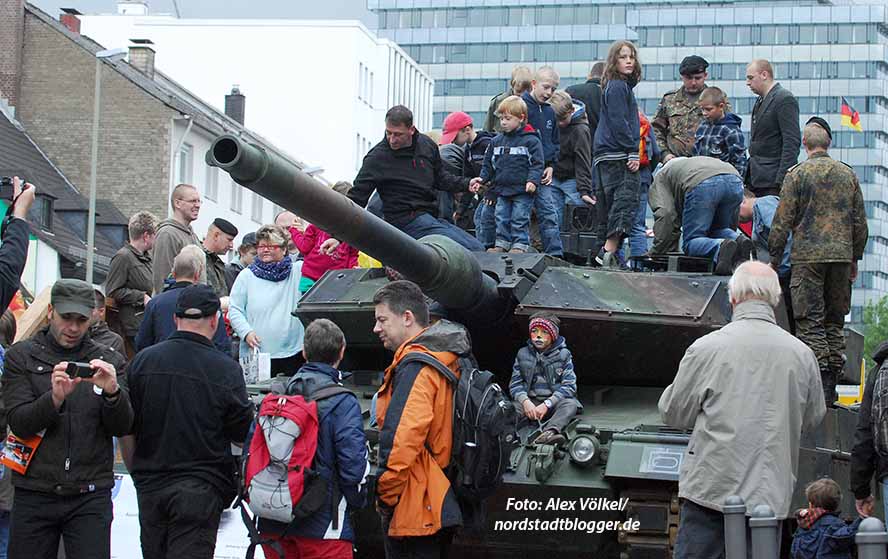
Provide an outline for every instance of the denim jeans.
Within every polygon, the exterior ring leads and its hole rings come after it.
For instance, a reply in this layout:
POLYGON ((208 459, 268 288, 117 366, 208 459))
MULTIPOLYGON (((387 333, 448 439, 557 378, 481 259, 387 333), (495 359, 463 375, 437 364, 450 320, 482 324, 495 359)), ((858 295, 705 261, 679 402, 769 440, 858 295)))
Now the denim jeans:
POLYGON ((883 479, 880 483, 882 490, 882 497, 884 512, 884 518, 888 523, 888 479, 883 479))
POLYGON ((530 246, 529 229, 530 215, 533 204, 534 195, 528 194, 519 194, 512 196, 499 196, 495 207, 496 229, 496 246, 505 250, 513 249, 528 250, 530 246))
POLYGON ((411 221, 400 227, 401 230, 416 240, 429 235, 441 235, 447 237, 471 251, 483 251, 484 249, 479 241, 455 225, 438 219, 427 213, 423 213, 418 215, 411 221))
POLYGON ((639 201, 638 208, 629 238, 630 255, 634 257, 643 255, 649 253, 649 245, 648 238, 646 234, 646 219, 648 204, 648 191, 650 186, 650 182, 644 180, 640 182, 639 201))
POLYGON ((743 198, 743 185, 741 179, 735 175, 726 174, 712 177, 703 181, 685 195, 682 220, 683 238, 683 251, 690 256, 707 257, 717 261, 720 244, 726 239, 735 239, 738 235, 734 227, 738 219, 739 207, 743 198))
POLYGON ((474 216, 475 234, 476 239, 486 248, 490 248, 494 246, 496 238, 495 204, 489 205, 482 199, 479 203, 475 210, 474 216))
POLYGON ((599 236, 603 239, 614 237, 625 238, 631 231, 637 215, 640 184, 639 172, 630 172, 627 166, 627 160, 604 160, 595 165, 595 172, 598 176, 598 190, 600 199, 599 203, 603 202, 603 210, 606 216, 599 228, 599 236))
POLYGON ((7 550, 9 538, 10 515, 10 511, 0 510, 0 559, 7 559, 7 550))
POLYGON ((550 185, 540 185, 533 196, 532 202, 536 213, 543 249, 546 254, 560 257, 563 256, 563 247, 560 234, 560 224, 557 220, 557 215, 552 192, 554 188, 550 185))
POLYGON ((552 201, 556 211, 556 221, 560 231, 562 227, 565 208, 565 204, 578 205, 585 205, 578 192, 575 179, 571 179, 561 180, 553 177, 551 188, 552 201))

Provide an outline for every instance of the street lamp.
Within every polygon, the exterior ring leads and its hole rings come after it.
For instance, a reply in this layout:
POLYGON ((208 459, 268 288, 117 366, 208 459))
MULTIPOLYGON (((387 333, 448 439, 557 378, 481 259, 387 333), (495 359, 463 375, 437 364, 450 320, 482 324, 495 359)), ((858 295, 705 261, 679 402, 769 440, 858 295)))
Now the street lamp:
POLYGON ((85 280, 89 283, 93 283, 94 258, 95 244, 96 200, 97 178, 98 146, 99 122, 100 118, 101 68, 102 60, 112 61, 121 59, 128 51, 124 48, 118 48, 100 51, 95 54, 96 60, 94 98, 94 108, 92 132, 91 167, 88 222, 86 273, 85 280))

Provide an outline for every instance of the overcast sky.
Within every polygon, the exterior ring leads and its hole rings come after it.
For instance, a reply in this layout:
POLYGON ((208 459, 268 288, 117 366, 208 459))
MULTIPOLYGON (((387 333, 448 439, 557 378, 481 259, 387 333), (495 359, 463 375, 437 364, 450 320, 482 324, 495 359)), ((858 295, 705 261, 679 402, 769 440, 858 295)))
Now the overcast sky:
MULTIPOLYGON (((367 0, 252 0, 248 2, 240 1, 235 2, 215 0, 177 0, 180 15, 184 18, 212 17, 227 18, 277 18, 300 19, 359 19, 369 26, 374 27, 375 18, 366 8, 367 0)), ((54 17, 59 14, 61 8, 74 8, 85 14, 99 14, 116 13, 117 2, 113 0, 29 0, 54 17)), ((149 13, 175 13, 173 0, 149 0, 149 13)))

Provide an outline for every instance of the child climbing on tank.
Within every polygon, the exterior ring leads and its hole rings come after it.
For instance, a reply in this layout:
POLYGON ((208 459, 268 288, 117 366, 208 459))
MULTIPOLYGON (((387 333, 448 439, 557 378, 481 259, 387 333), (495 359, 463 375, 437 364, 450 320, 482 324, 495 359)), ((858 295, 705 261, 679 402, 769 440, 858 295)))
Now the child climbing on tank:
POLYGON ((529 330, 529 339, 526 346, 519 349, 513 367, 509 389, 523 422, 538 422, 541 426, 541 433, 533 443, 537 444, 558 444, 565 441, 564 430, 581 406, 576 397, 576 380, 571 353, 564 338, 560 334, 560 320, 553 314, 546 312, 537 312, 530 317, 529 330))

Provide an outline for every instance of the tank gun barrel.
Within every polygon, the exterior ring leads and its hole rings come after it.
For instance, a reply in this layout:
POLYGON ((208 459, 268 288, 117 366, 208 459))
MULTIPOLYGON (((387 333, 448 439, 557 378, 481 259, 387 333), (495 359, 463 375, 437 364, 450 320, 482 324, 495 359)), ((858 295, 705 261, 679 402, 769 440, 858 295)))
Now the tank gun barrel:
POLYGON ((499 299, 495 282, 484 274, 472 254, 450 239, 440 236, 429 236, 418 241, 370 213, 302 171, 296 166, 275 154, 232 135, 222 135, 215 140, 206 154, 206 162, 227 172, 235 182, 293 212, 340 241, 345 242, 393 268, 420 286, 425 293, 448 308, 469 310, 488 307, 499 299))

